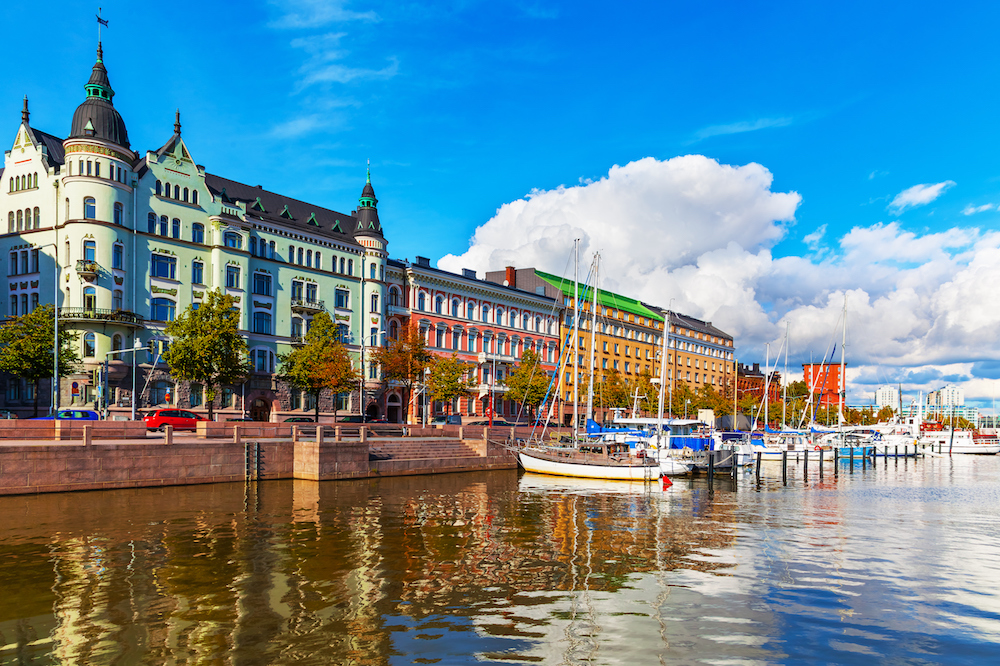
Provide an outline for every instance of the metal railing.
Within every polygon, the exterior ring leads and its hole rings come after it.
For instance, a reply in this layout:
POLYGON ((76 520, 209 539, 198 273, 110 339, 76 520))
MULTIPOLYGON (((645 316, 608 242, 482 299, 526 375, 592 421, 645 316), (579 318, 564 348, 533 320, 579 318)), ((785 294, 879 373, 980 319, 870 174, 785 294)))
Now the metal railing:
POLYGON ((98 273, 100 269, 99 264, 95 261, 81 259, 76 261, 76 271, 79 273, 98 273))
POLYGON ((77 308, 61 307, 59 310, 59 318, 66 320, 87 320, 104 321, 122 323, 143 326, 145 321, 143 317, 131 312, 120 310, 85 308, 77 308))
POLYGON ((291 298, 291 307, 294 308, 314 310, 320 311, 325 309, 325 302, 321 300, 318 301, 299 298, 291 298))

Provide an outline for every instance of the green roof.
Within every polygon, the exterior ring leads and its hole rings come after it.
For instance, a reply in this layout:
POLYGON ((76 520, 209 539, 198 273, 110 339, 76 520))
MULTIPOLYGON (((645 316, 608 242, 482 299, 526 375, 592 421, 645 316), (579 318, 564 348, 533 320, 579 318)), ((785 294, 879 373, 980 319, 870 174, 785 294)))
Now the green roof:
MULTIPOLYGON (((664 317, 643 305, 640 301, 605 290, 599 288, 597 300, 600 305, 636 315, 649 318, 655 321, 664 322, 664 317)), ((568 295, 573 293, 574 281, 540 271, 535 269, 536 275, 568 295)), ((587 285, 580 284, 580 297, 588 301, 593 298, 583 296, 589 293, 587 285)))

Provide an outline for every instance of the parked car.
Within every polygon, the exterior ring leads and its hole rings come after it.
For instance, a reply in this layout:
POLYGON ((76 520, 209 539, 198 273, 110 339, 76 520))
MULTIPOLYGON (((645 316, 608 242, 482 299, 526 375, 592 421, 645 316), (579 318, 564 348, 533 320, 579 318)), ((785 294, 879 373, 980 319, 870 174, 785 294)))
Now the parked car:
POLYGON ((19 417, 15 413, 8 410, 0 410, 0 419, 8 420, 9 419, 16 419, 19 417))
POLYGON ((462 416, 459 414, 454 414, 450 415, 441 415, 433 417, 431 421, 431 425, 462 425, 462 416))
POLYGON ((337 419, 338 422, 345 423, 364 423, 366 418, 362 415, 347 415, 337 419))
POLYGON ((232 417, 225 420, 228 422, 254 422, 255 420, 249 417, 232 417))
POLYGON ((314 423, 315 421, 313 417, 299 416, 293 416, 285 419, 284 418, 284 422, 289 423, 314 423))
POLYGON ((208 419, 193 412, 179 409, 158 409, 147 412, 143 419, 148 430, 164 430, 165 426, 170 425, 176 430, 196 430, 198 422, 208 421, 208 419))
MULTIPOLYGON (((492 423, 492 427, 511 427, 514 425, 499 419, 494 419, 492 423)), ((465 425, 474 426, 487 426, 487 427, 491 425, 489 420, 483 420, 471 422, 465 425)))
POLYGON ((96 411, 90 410, 68 409, 64 409, 58 411, 55 415, 51 415, 39 418, 34 420, 100 420, 100 416, 96 411))

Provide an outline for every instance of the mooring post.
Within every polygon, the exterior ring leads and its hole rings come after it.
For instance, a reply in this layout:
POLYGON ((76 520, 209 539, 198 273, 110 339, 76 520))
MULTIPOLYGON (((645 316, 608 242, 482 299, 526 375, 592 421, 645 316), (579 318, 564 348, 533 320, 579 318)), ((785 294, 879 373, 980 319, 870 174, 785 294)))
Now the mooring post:
POLYGON ((761 474, 762 452, 758 451, 756 461, 756 482, 758 485, 760 484, 761 474))
POLYGON ((824 473, 823 468, 824 456, 824 452, 822 448, 819 451, 819 477, 822 482, 823 478, 824 473))
POLYGON ((324 426, 317 423, 316 430, 316 440, 317 446, 322 446, 324 437, 324 426))
POLYGON ((850 445, 849 450, 850 459, 849 457, 849 472, 853 474, 854 458, 854 447, 850 445))
POLYGON ((715 452, 710 450, 708 452, 708 481, 709 489, 713 489, 714 479, 714 470, 715 452))
POLYGON ((803 467, 804 477, 808 477, 808 460, 809 452, 806 448, 803 453, 803 467))
POLYGON ((782 481, 783 485, 787 485, 787 451, 782 451, 782 481))
POLYGON ((867 466, 868 456, 868 450, 866 447, 862 447, 862 471, 866 470, 867 466))
POLYGON ((359 435, 361 443, 367 443, 367 430, 366 426, 362 425, 359 429, 359 435))
POLYGON ((335 441, 337 442, 342 442, 341 426, 335 426, 334 429, 335 441))

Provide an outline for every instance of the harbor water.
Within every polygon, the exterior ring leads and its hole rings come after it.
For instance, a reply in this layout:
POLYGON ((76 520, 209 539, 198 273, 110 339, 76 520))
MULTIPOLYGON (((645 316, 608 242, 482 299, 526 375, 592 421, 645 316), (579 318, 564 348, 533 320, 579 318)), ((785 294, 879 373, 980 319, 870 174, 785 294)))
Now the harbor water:
POLYGON ((1000 662, 1000 457, 878 459, 875 465, 834 474, 829 460, 820 481, 817 465, 791 467, 784 486, 779 465, 765 465, 760 487, 748 476, 732 481, 678 480, 666 491, 656 484, 572 480, 506 471, 339 482, 279 481, 0 498, 0 664, 472 664, 851 663, 866 664, 979 664, 1000 662))

